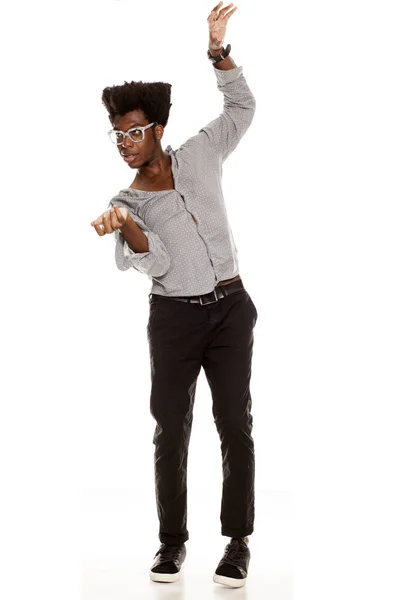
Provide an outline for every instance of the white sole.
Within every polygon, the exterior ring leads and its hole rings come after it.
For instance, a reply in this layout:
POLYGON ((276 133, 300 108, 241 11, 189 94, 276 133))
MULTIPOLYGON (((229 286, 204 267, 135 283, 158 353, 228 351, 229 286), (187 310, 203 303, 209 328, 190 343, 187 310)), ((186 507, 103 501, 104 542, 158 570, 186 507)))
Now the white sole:
POLYGON ((242 587, 244 586, 246 582, 246 578, 242 579, 231 578, 229 577, 216 574, 214 574, 213 579, 214 582, 217 583, 231 587, 236 588, 242 587))

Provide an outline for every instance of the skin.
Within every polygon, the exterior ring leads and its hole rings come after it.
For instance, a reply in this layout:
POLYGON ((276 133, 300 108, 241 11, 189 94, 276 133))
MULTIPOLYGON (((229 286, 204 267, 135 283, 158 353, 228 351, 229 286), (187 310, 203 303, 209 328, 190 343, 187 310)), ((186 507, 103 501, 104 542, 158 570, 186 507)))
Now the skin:
MULTIPOLYGON (((145 130, 143 142, 134 142, 129 137, 125 137, 123 144, 116 145, 123 161, 122 152, 139 154, 133 161, 126 164, 131 168, 136 170, 136 176, 130 187, 147 191, 154 191, 175 188, 171 166, 171 156, 161 148, 161 140, 164 134, 164 127, 159 124, 145 130)), ((143 251, 148 251, 147 238, 140 241, 140 232, 125 209, 116 206, 104 212, 98 219, 90 222, 100 236, 111 233, 118 228, 123 232, 128 228, 136 231, 135 236, 135 242, 144 244, 143 251)), ((209 50, 215 56, 219 54, 224 42, 228 20, 237 9, 237 6, 232 9, 233 3, 222 9, 222 0, 212 10, 207 20, 209 29, 209 50)), ((122 116, 117 115, 112 127, 125 132, 134 126, 144 126, 150 123, 145 114, 140 108, 129 112, 122 116)), ((219 282, 218 286, 240 279, 239 274, 235 278, 219 282)), ((228 62, 231 69, 230 57, 226 58, 218 68, 224 68, 223 63, 228 62)), ((128 232, 124 234, 125 240, 128 232)))
POLYGON ((228 20, 237 9, 237 5, 233 10, 229 10, 233 3, 231 3, 226 7, 220 10, 218 9, 223 2, 219 2, 211 12, 207 20, 209 27, 209 49, 213 54, 213 50, 219 50, 223 45, 226 32, 226 28, 228 20))
POLYGON ((120 208, 117 206, 115 206, 110 209, 106 211, 97 219, 91 222, 91 224, 94 228, 99 236, 102 236, 106 234, 111 234, 115 229, 123 227, 129 218, 126 208, 120 208))
MULTIPOLYGON (((161 148, 161 140, 164 134, 164 127, 159 124, 148 129, 144 133, 144 138, 142 142, 133 142, 129 137, 125 137, 124 143, 117 146, 119 152, 138 153, 134 161, 126 164, 131 168, 137 170, 135 178, 130 187, 149 191, 174 188, 174 184, 171 167, 171 157, 161 148)), ((220 8, 223 3, 221 0, 212 10, 207 20, 209 29, 209 50, 214 55, 218 55, 224 42, 228 20, 237 9, 237 5, 232 9, 233 2, 224 8, 220 8)), ((114 229, 123 226, 129 218, 125 211, 121 212, 119 207, 106 211, 91 223, 100 237, 106 233, 113 233, 114 229)), ((142 110, 138 109, 115 118, 113 126, 118 129, 125 132, 135 125, 144 126, 150 123, 142 110)))
MULTIPOLYGON (((133 169, 137 169, 137 173, 131 187, 149 190, 156 189, 173 189, 174 185, 171 167, 171 159, 167 152, 164 152, 161 146, 161 140, 164 134, 164 127, 159 124, 145 131, 143 141, 139 143, 133 142, 129 137, 125 137, 123 144, 117 146, 119 152, 138 153, 139 155, 132 163, 125 163, 133 169)), ((228 20, 237 9, 237 6, 231 10, 232 3, 219 11, 222 2, 219 2, 211 12, 207 20, 209 27, 209 50, 214 55, 218 55, 223 44, 228 20)), ((126 209, 115 206, 109 210, 105 211, 100 217, 90 223, 99 235, 111 234, 117 227, 122 228, 130 218, 126 209)), ((138 109, 121 116, 117 116, 113 125, 117 129, 125 132, 135 125, 144 126, 150 124, 143 111, 138 109)), ((250 539, 246 536, 243 540, 248 545, 250 539)), ((238 276, 228 282, 241 278, 238 276)), ((226 282, 219 282, 218 286, 226 282)))
MULTIPOLYGON (((164 127, 159 124, 147 129, 144 133, 144 138, 142 142, 134 142, 129 137, 125 137, 124 143, 117 146, 119 152, 132 153, 138 153, 139 156, 131 163, 127 163, 130 168, 138 170, 134 181, 135 187, 143 186, 143 189, 150 189, 154 184, 157 188, 172 178, 170 156, 161 148, 161 140, 164 134, 164 127)), ((115 119, 114 124, 115 128, 125 132, 135 125, 144 126, 149 124, 149 121, 142 110, 139 109, 128 112, 123 117, 118 115, 115 119)), ((161 187, 158 189, 165 189, 161 187)))
MULTIPOLYGON (((171 167, 171 159, 167 152, 164 152, 160 144, 164 133, 164 126, 156 125, 144 131, 144 138, 142 142, 134 142, 129 137, 125 137, 124 143, 117 146, 122 158, 122 152, 140 154, 133 163, 126 164, 133 169, 137 169, 137 173, 131 187, 147 190, 158 189, 173 189, 174 185, 171 167)), ((130 218, 125 209, 116 206, 104 212, 98 219, 90 222, 100 236, 113 233, 114 229, 123 227, 130 218)), ((127 112, 124 116, 117 116, 114 122, 114 127, 122 131, 126 131, 134 126, 144 126, 150 123, 141 109, 127 112)))

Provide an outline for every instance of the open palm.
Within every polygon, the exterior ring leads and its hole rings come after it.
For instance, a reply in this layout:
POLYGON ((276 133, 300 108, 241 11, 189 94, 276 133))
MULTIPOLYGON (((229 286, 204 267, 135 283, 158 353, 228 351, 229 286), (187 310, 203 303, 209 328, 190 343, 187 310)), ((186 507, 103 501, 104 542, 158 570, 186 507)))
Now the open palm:
POLYGON ((207 20, 209 28, 209 47, 216 50, 222 47, 225 38, 227 23, 232 14, 237 10, 237 5, 231 10, 229 10, 233 3, 222 9, 220 9, 221 1, 211 12, 207 20))

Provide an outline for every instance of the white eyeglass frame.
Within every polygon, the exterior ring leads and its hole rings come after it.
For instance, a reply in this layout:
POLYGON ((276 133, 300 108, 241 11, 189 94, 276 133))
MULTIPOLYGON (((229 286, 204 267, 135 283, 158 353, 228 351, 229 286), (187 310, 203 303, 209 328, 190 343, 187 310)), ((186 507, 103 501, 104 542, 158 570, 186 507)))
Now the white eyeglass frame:
POLYGON ((144 141, 144 131, 153 126, 159 124, 156 122, 152 122, 154 123, 149 124, 146 126, 136 126, 131 128, 126 132, 124 132, 120 130, 111 129, 111 130, 107 132, 111 142, 115 145, 120 145, 124 143, 125 142, 125 138, 131 131, 138 130, 142 130, 142 140, 138 141, 139 140, 133 140, 129 135, 129 139, 134 142, 136 143, 140 143, 144 141), (123 138, 122 142, 118 143, 114 143, 111 137, 112 132, 113 133, 119 133, 123 134, 123 138))

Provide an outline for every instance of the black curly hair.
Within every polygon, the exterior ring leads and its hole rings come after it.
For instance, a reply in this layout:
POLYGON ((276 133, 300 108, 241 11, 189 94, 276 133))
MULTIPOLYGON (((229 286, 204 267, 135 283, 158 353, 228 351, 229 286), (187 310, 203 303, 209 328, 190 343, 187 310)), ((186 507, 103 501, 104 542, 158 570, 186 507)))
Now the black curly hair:
POLYGON ((123 85, 117 85, 105 88, 102 93, 102 103, 107 109, 110 122, 114 126, 116 116, 124 116, 127 112, 141 109, 150 123, 154 121, 165 127, 168 121, 170 109, 172 105, 170 101, 172 84, 161 82, 125 81, 123 85))

